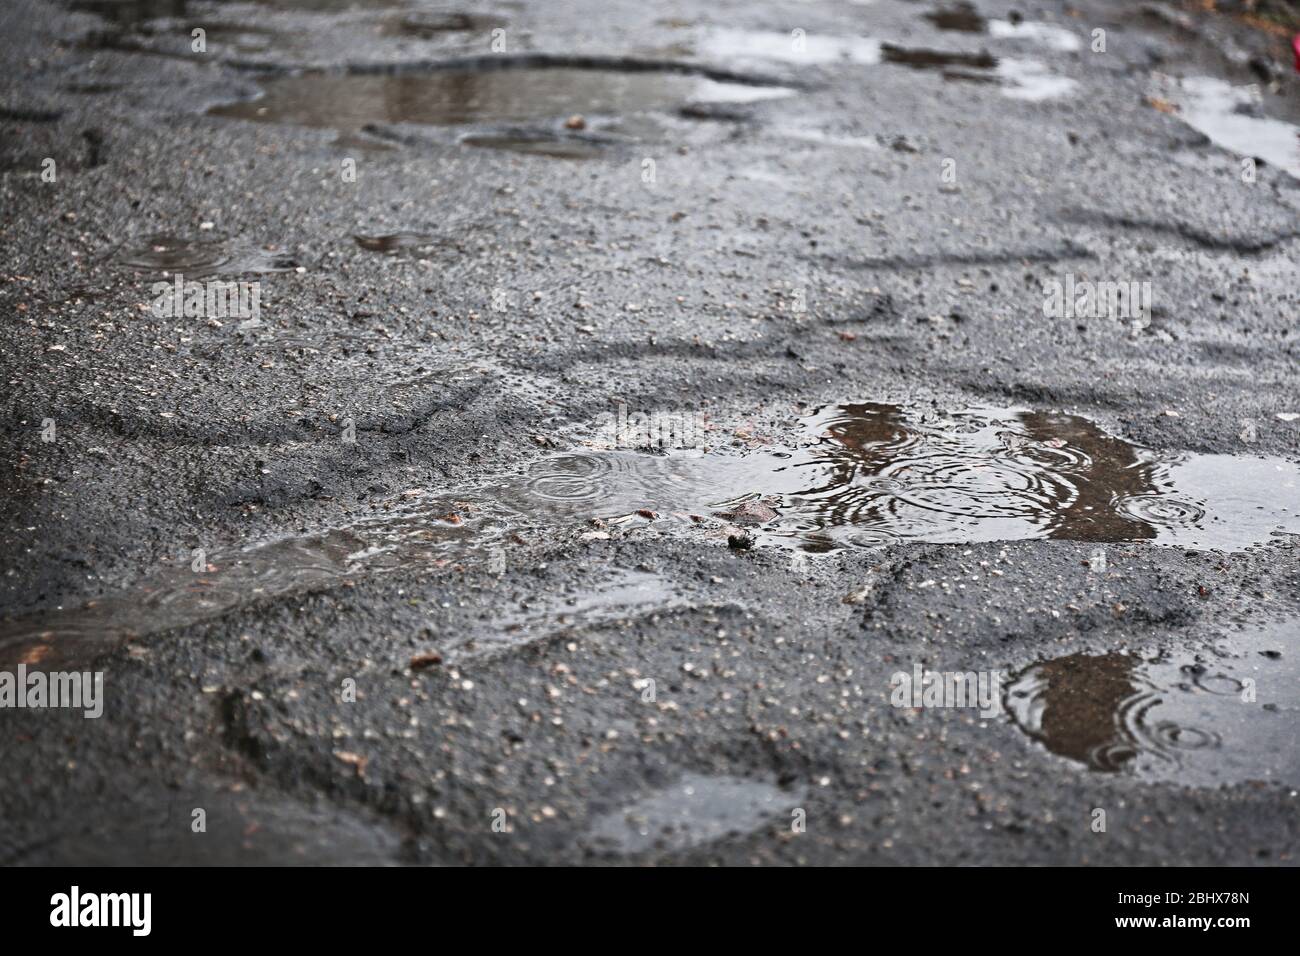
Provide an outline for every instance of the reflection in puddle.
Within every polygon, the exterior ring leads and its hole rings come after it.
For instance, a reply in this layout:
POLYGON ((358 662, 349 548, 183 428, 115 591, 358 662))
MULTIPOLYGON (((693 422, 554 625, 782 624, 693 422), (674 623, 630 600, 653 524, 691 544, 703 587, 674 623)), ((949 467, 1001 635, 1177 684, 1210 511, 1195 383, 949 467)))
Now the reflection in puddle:
POLYGON ((1300 533, 1300 467, 1280 459, 1208 455, 1160 456, 1106 434, 1086 419, 1062 414, 978 408, 949 415, 912 415, 890 404, 832 406, 807 421, 812 441, 799 447, 730 457, 719 454, 655 456, 618 452, 558 455, 534 465, 529 490, 536 503, 606 517, 642 509, 707 512, 746 497, 772 497, 782 517, 764 530, 771 543, 785 542, 812 549, 909 541, 945 543, 1046 538, 1107 542, 1145 540, 1188 547, 1238 549, 1267 540, 1277 531, 1300 533))
POLYGON ((1234 636, 1211 653, 1146 659, 1117 653, 1095 656, 1077 654, 1036 664, 1019 674, 1006 690, 1006 707, 1017 725, 1053 752, 1084 764, 1096 771, 1130 773, 1141 778, 1208 786, 1251 780, 1275 780, 1292 786, 1300 782, 1300 667, 1300 620, 1234 636))
POLYGON ((687 102, 746 102, 790 95, 794 91, 785 87, 723 82, 696 75, 651 71, 633 72, 555 67, 440 72, 396 75, 310 74, 265 80, 264 97, 215 107, 209 112, 225 117, 317 127, 357 129, 372 123, 409 123, 431 125, 453 125, 489 121, 522 121, 565 118, 577 113, 589 116, 672 110, 687 102))
POLYGON ((1258 91, 1251 87, 1235 87, 1223 81, 1207 77, 1190 77, 1180 80, 1158 74, 1154 79, 1152 94, 1178 107, 1176 116, 1220 147, 1241 156, 1259 159, 1284 170, 1293 177, 1300 178, 1300 127, 1284 121, 1261 115, 1258 91))
POLYGON ((217 274, 270 273, 290 271, 296 266, 290 254, 271 252, 234 240, 191 240, 167 234, 157 234, 129 244, 118 251, 113 260, 119 265, 137 270, 167 273, 181 273, 193 277, 217 274))
POLYGON ((804 797, 802 793, 783 790, 770 783, 730 776, 710 776, 689 772, 674 784, 641 799, 629 806, 600 816, 591 824, 590 835, 598 845, 606 845, 621 853, 634 854, 653 849, 679 850, 710 843, 730 835, 749 834, 767 823, 780 820, 788 825, 791 813, 804 797))

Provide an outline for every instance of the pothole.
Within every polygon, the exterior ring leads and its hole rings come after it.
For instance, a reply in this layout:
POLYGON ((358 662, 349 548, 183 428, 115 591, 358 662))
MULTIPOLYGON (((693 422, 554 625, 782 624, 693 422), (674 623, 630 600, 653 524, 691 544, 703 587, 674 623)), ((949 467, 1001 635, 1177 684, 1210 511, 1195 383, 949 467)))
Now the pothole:
MULTIPOLYGON (((627 450, 569 452, 540 459, 521 477, 498 478, 452 494, 409 489, 345 525, 207 554, 196 569, 187 558, 131 589, 78 608, 15 619, 0 627, 0 658, 37 664, 108 647, 125 639, 214 617, 252 601, 365 574, 412 567, 500 573, 510 567, 514 533, 572 529, 575 522, 606 518, 614 528, 652 525, 661 532, 742 525, 757 544, 817 552, 911 542, 952 543, 1036 539, 1153 543, 1203 549, 1238 550, 1300 532, 1300 466, 1277 458, 1190 454, 1161 455, 1112 436, 1079 415, 1011 409, 971 408, 948 413, 864 403, 825 407, 802 420, 802 438, 787 446, 770 443, 746 453, 698 450, 656 454, 627 450)), ((633 578, 604 593, 505 617, 507 631, 564 626, 566 614, 581 624, 673 603, 668 585, 653 578, 633 578)), ((613 433, 614 444, 634 444, 634 435, 613 433)))
POLYGON ((385 74, 351 73, 302 74, 263 80, 264 95, 256 99, 215 106, 209 112, 221 117, 356 131, 370 124, 413 124, 439 126, 552 121, 559 124, 572 115, 613 117, 644 112, 671 112, 690 102, 744 103, 793 95, 790 87, 732 82, 686 72, 576 68, 559 66, 385 74))

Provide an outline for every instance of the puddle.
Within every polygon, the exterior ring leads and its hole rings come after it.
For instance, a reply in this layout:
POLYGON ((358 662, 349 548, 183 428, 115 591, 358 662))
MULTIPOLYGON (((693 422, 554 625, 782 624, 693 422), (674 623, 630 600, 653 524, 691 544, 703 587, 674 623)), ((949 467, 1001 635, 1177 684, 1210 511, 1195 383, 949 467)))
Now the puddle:
POLYGON ((1104 542, 1141 541, 1198 548, 1237 550, 1269 540, 1275 533, 1300 533, 1300 467, 1281 459, 1214 455, 1161 456, 1109 435, 1084 418, 1063 414, 980 408, 944 415, 908 412, 889 404, 831 406, 805 419, 806 440, 793 448, 769 448, 738 457, 724 452, 653 455, 616 451, 559 455, 534 464, 527 487, 532 510, 544 505, 582 515, 606 517, 646 510, 710 514, 730 503, 760 496, 773 502, 781 517, 761 530, 767 542, 820 550, 840 546, 874 546, 907 541, 949 543, 1046 538, 1104 542))
POLYGON ((309 74, 265 80, 263 97, 214 107, 210 112, 223 117, 315 127, 359 129, 371 123, 409 123, 440 126, 493 122, 510 122, 564 119, 572 115, 612 115, 651 111, 671 111, 688 102, 746 102, 793 95, 792 88, 717 81, 706 77, 670 72, 601 70, 552 67, 389 75, 349 74, 309 74))
POLYGON ((780 127, 775 130, 776 134, 785 138, 839 148, 877 150, 883 149, 879 138, 872 136, 840 135, 816 128, 791 126, 792 127, 780 127))
MULTIPOLYGON (((188 48, 189 38, 196 27, 206 30, 207 42, 225 53, 233 52, 244 53, 264 53, 274 50, 282 51, 288 44, 285 32, 246 24, 197 22, 191 21, 184 24, 181 32, 183 49, 188 48)), ((174 40, 174 36, 169 34, 168 39, 174 40)))
POLYGON ((73 0, 66 5, 72 10, 94 14, 109 22, 123 26, 133 26, 157 19, 185 17, 190 0, 73 0))
POLYGON ((941 31, 984 34, 998 40, 1030 42, 1056 52, 1074 52, 1080 50, 1082 46, 1080 38, 1068 29, 1050 23, 1017 19, 1001 20, 984 18, 970 2, 958 2, 926 13, 922 16, 941 31))
POLYGON ((614 141, 604 137, 569 135, 543 130, 513 130, 509 131, 466 135, 459 140, 466 146, 502 150, 524 154, 576 160, 597 158, 606 154, 614 141))
POLYGON ((881 45, 878 40, 862 37, 842 37, 811 34, 796 37, 791 34, 728 29, 708 31, 700 41, 700 51, 707 56, 720 59, 766 59, 798 64, 822 64, 844 62, 870 65, 881 61, 881 45))
POLYGON ((1080 38, 1067 29, 1047 23, 1029 21, 1011 22, 991 19, 988 24, 988 33, 992 38, 1013 41, 1027 41, 1055 52, 1075 52, 1081 49, 1082 44, 1080 38))
POLYGON ((1053 73, 1045 64, 1032 60, 996 57, 984 51, 973 53, 906 48, 884 43, 881 53, 885 62, 906 66, 913 69, 939 72, 945 80, 949 80, 997 84, 1006 97, 1027 101, 1038 101, 1064 96, 1076 88, 1075 80, 1053 73))
MULTIPOLYGON (((746 502, 756 543, 815 552, 907 542, 958 543, 1046 538, 1104 542, 1143 541, 1201 549, 1240 550, 1284 534, 1300 534, 1300 467, 1280 459, 1211 455, 1161 456, 1109 435, 1086 419, 1064 414, 978 408, 943 415, 877 403, 826 407, 803 420, 803 437, 791 447, 768 445, 747 453, 689 451, 663 455, 626 451, 571 452, 537 460, 527 472, 449 494, 428 495, 418 488, 373 505, 372 513, 343 525, 207 555, 211 571, 191 571, 188 556, 134 587, 81 607, 32 615, 0 624, 0 663, 42 664, 79 659, 127 639, 219 616, 252 600, 386 570, 417 567, 499 572, 510 562, 507 532, 516 527, 542 533, 596 517, 662 529, 697 528, 696 514, 708 531, 747 519, 733 513, 746 502), (777 511, 775 518, 756 502, 759 498, 777 511)), ((506 636, 612 620, 689 603, 654 574, 628 572, 589 591, 542 600, 504 617, 506 636)))
POLYGON ((1253 157, 1284 170, 1293 177, 1300 179, 1300 126, 1262 115, 1258 90, 1249 86, 1237 87, 1217 79, 1206 77, 1189 77, 1181 80, 1158 74, 1153 80, 1151 95, 1174 105, 1177 109, 1176 116, 1194 129, 1208 137, 1214 144, 1241 157, 1253 157))
POLYGON ((388 9, 406 6, 410 0, 247 0, 254 4, 279 10, 295 11, 309 13, 343 13, 351 10, 388 9))
MULTIPOLYGON (((1043 100, 1064 95, 1075 87, 1075 81, 1054 73, 1044 64, 1031 60, 997 57, 985 51, 971 52, 911 48, 866 37, 833 37, 810 35, 797 40, 788 34, 737 30, 719 30, 705 34, 700 47, 706 54, 718 59, 771 60, 794 64, 824 64, 842 62, 870 65, 884 63, 938 72, 946 79, 997 84, 1008 97, 1024 100, 1043 100)), ((1074 35, 1046 24, 1004 24, 1000 29, 993 26, 1002 21, 993 21, 988 25, 1001 37, 1011 39, 1029 39, 1045 43, 1058 51, 1069 41, 1078 42, 1074 35)))
POLYGON ((567 594, 539 593, 536 599, 526 602, 526 606, 508 612, 495 619, 494 626, 500 631, 497 646, 516 646, 537 641, 557 632, 633 619, 678 608, 693 606, 691 601, 679 594, 672 583, 660 575, 651 572, 620 570, 611 578, 602 580, 579 592, 567 594))
POLYGON ((1004 58, 999 61, 996 72, 1004 95, 1010 98, 1029 101, 1037 101, 1062 97, 1074 90, 1077 84, 1073 79, 1055 74, 1040 61, 1004 58))
POLYGON ((167 234, 156 234, 127 244, 112 257, 118 265, 137 270, 166 274, 179 273, 195 278, 215 274, 273 273, 290 271, 297 265, 289 253, 270 252, 237 240, 194 240, 167 234))
MULTIPOLYGON (((455 566, 471 571, 505 572, 511 544, 503 538, 512 522, 523 516, 466 501, 441 498, 388 507, 375 516, 316 534, 281 538, 232 552, 206 554, 207 571, 194 572, 189 557, 165 568, 135 588, 74 608, 10 621, 0 626, 0 662, 52 666, 57 663, 83 661, 131 638, 209 620, 248 603, 346 579, 409 567, 441 568, 455 566)), ((494 619, 500 642, 475 641, 481 649, 527 643, 556 631, 623 620, 691 605, 664 577, 644 571, 619 571, 590 588, 572 593, 543 594, 494 619)))
POLYGON ((430 249, 446 241, 434 235, 410 232, 401 232, 376 236, 354 235, 354 240, 358 246, 365 250, 390 254, 409 249, 430 249))
MULTIPOLYGON (((206 3, 194 3, 190 0, 69 0, 66 5, 73 10, 94 14, 109 22, 126 27, 132 27, 154 20, 184 18, 192 7, 211 9, 206 3)), ((314 13, 340 13, 355 9, 400 7, 408 0, 247 0, 255 5, 281 10, 314 13)), ((455 14, 443 14, 445 18, 455 14)))
POLYGON ((593 821, 589 833, 594 842, 624 854, 635 854, 654 849, 681 850, 717 841, 728 836, 749 834, 768 823, 789 827, 792 819, 791 813, 803 799, 803 793, 783 790, 770 783, 732 776, 715 776, 687 773, 675 784, 644 797, 628 807, 604 814, 593 821))
POLYGON ((218 571, 196 574, 187 563, 164 569, 142 586, 125 593, 110 596, 76 609, 39 615, 7 623, 0 632, 0 646, 6 663, 20 660, 43 665, 53 660, 75 661, 104 650, 129 637, 185 625, 216 616, 243 603, 335 577, 347 569, 347 556, 363 544, 341 531, 314 539, 285 539, 232 555, 209 555, 208 560, 218 571))
POLYGON ((451 11, 418 11, 388 21, 380 28, 380 35, 388 37, 406 37, 418 39, 431 39, 447 33, 487 33, 494 29, 506 26, 507 21, 497 17, 451 11))
POLYGON ((1141 779, 1210 786, 1254 780, 1300 785, 1300 619, 1232 635, 1211 651, 1145 660, 1133 654, 1073 655, 1037 663, 1016 676, 1006 691, 1006 707, 1018 727, 1053 752, 1100 772, 1131 774, 1141 779), (1249 681, 1253 681, 1254 700, 1248 699, 1249 681))
POLYGON ((91 33, 82 38, 79 45, 88 49, 104 49, 188 58, 190 52, 191 32, 198 28, 204 29, 209 44, 242 53, 262 53, 286 42, 285 34, 260 26, 188 18, 190 4, 185 0, 74 0, 68 6, 75 11, 94 14, 104 20, 110 29, 91 33))
POLYGON ((467 567, 489 568, 493 548, 506 526, 500 515, 487 515, 461 501, 431 499, 391 504, 379 515, 316 534, 270 540, 238 551, 207 553, 207 571, 194 572, 189 555, 133 588, 75 608, 25 617, 0 624, 0 662, 52 666, 56 662, 83 661, 130 638, 211 619, 248 603, 355 576, 412 566, 443 567, 462 560, 467 567))
POLYGON ((394 151, 398 148, 395 144, 371 137, 365 131, 359 132, 344 131, 339 133, 331 144, 333 147, 343 150, 358 150, 384 152, 394 151))

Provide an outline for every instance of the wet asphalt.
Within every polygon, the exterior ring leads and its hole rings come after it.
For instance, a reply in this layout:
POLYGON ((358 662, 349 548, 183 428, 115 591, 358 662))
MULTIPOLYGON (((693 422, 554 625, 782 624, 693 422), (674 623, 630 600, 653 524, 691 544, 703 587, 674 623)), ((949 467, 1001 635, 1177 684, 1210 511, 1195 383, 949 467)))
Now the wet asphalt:
MULTIPOLYGON (((1152 539, 900 540, 800 551, 735 517, 614 514, 596 496, 560 510, 508 496, 556 456, 600 450, 600 422, 619 408, 702 416, 711 454, 805 447, 816 409, 876 401, 938 418, 969 406, 1071 413, 1151 453, 1300 461, 1298 346, 1300 179, 1286 168, 1286 127, 1209 120, 1217 136, 1261 137, 1257 164, 1192 127, 1188 77, 1260 90, 1234 117, 1300 122, 1300 87, 1283 29, 1161 4, 977 2, 985 27, 924 14, 961 5, 917 2, 490 3, 59 4, 13 0, 0 9, 0 375, 5 383, 0 536, 0 670, 44 666, 104 673, 104 716, 65 709, 0 709, 0 862, 55 863, 1290 865, 1300 830, 1295 662, 1300 646, 1300 537, 1270 533, 1231 553, 1152 539), (1064 680, 1067 727, 1012 711, 891 706, 891 674, 921 668, 1064 680), (259 318, 159 316, 149 305, 173 272, 259 282, 259 318), (1066 277, 1152 284, 1145 320, 1046 316, 1043 284, 1066 277), (1221 667, 1258 677, 1263 712, 1164 704, 1185 726, 1129 705, 1147 673, 1166 697, 1199 693, 1221 667), (374 522, 401 538, 392 561, 364 554, 374 522), (440 97, 461 95, 502 115, 439 112, 440 97), (1081 658, 1109 662, 1072 685, 1081 658)), ((1289 507, 1296 494, 1280 482, 1263 507, 1289 507)))

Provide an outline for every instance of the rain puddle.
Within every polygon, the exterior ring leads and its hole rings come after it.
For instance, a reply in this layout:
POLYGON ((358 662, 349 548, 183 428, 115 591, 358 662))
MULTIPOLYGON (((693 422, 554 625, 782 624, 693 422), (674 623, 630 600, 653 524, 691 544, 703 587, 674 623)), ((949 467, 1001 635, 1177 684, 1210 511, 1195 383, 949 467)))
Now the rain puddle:
POLYGON ((1188 125, 1209 138, 1215 145, 1243 157, 1252 157, 1284 170, 1293 177, 1300 179, 1300 126, 1262 115, 1258 88, 1251 86, 1238 87, 1217 79, 1206 77, 1190 77, 1179 80, 1165 75, 1155 75, 1149 95, 1174 107, 1176 116, 1188 125))
POLYGON ((910 541, 949 543, 1046 538, 1107 542, 1149 540, 1159 544, 1233 551, 1263 542, 1278 533, 1300 534, 1300 467, 1282 459, 1193 454, 1162 456, 1109 435, 1086 419, 1065 414, 978 408, 943 415, 880 404, 855 404, 825 408, 806 419, 807 439, 794 448, 769 447, 740 457, 720 452, 649 455, 618 451, 558 455, 534 464, 526 490, 535 503, 583 515, 605 517, 645 510, 667 513, 716 513, 745 500, 764 499, 780 514, 760 530, 763 541, 817 550, 840 546, 875 546, 910 541))
POLYGON ((1066 29, 1048 23, 1025 21, 1015 22, 992 20, 988 23, 988 34, 995 39, 1014 41, 1026 41, 1056 52, 1074 52, 1080 50, 1082 44, 1078 36, 1066 29))
MULTIPOLYGON (((526 473, 445 495, 414 488, 374 505, 371 514, 337 527, 258 543, 240 550, 214 550, 195 571, 188 556, 134 587, 78 608, 32 615, 0 624, 0 661, 39 664, 89 654, 133 637, 216 617, 248 602, 365 574, 415 567, 501 573, 510 563, 511 529, 572 529, 577 521, 606 517, 612 527, 697 528, 744 527, 758 543, 814 552, 915 541, 946 543, 1052 538, 1102 542, 1141 541, 1205 549, 1237 550, 1300 530, 1300 467, 1280 459, 1211 455, 1162 456, 1109 435, 1084 418, 1056 413, 976 408, 945 414, 880 404, 853 404, 825 408, 804 419, 804 438, 791 447, 767 445, 746 453, 686 451, 662 455, 616 450, 559 454, 535 462, 526 473)), ((586 591, 530 604, 504 618, 505 633, 524 637, 549 629, 610 621, 688 603, 653 573, 629 573, 586 591)))
POLYGON ((411 249, 430 249, 446 241, 436 236, 411 232, 398 233, 375 236, 354 235, 354 240, 361 249, 389 254, 411 249))
POLYGON ((870 65, 880 62, 880 41, 864 37, 841 37, 812 34, 788 34, 732 29, 718 29, 705 33, 699 44, 701 52, 707 56, 720 59, 764 59, 799 64, 822 64, 844 62, 870 65))
POLYGON ((308 13, 341 13, 353 10, 380 9, 396 8, 407 5, 410 0, 248 0, 256 5, 269 7, 279 10, 297 11, 308 13))
POLYGON ((123 26, 132 26, 157 19, 184 17, 190 0, 73 0, 66 5, 76 11, 94 14, 109 22, 123 26))
POLYGON ((496 28, 505 26, 508 21, 497 17, 449 11, 418 11, 389 21, 382 26, 380 32, 382 36, 430 39, 448 33, 467 33, 476 32, 487 33, 496 28))
POLYGON ((1073 655, 1037 663, 1017 675, 1006 691, 1006 707, 1018 727, 1052 752, 1100 772, 1131 774, 1141 779, 1210 786, 1248 781, 1270 781, 1292 786, 1300 784, 1300 619, 1237 634, 1202 654, 1182 654, 1145 659, 1134 654, 1073 655))
MULTIPOLYGON (((942 51, 907 47, 866 37, 804 36, 745 30, 717 30, 704 34, 700 49, 713 58, 737 60, 771 60, 794 64, 852 63, 870 65, 885 63, 938 72, 946 79, 997 84, 1005 96, 1025 100, 1043 100, 1066 95, 1076 86, 1073 80, 1053 73, 1046 65, 1034 60, 998 57, 986 52, 942 51)), ((987 26, 993 36, 1002 39, 1031 41, 1057 51, 1077 48, 1079 40, 1067 31, 1045 24, 990 22, 987 26)))
POLYGON ((104 20, 109 29, 91 33, 82 39, 81 46, 91 49, 104 49, 189 58, 192 30, 200 28, 204 30, 208 42, 225 50, 243 53, 261 53, 286 43, 285 35, 279 31, 259 26, 188 18, 190 4, 185 0, 73 0, 68 5, 75 11, 94 14, 104 20))
POLYGON ((1075 80, 1055 74, 1043 64, 1034 60, 1001 58, 995 71, 1004 95, 1010 98, 1028 101, 1038 101, 1064 97, 1076 88, 1075 80))
POLYGON ((1027 21, 1015 16, 1007 20, 987 19, 980 14, 970 2, 959 2, 925 13, 923 17, 940 30, 965 33, 984 34, 999 40, 1030 42, 1056 52, 1074 52, 1080 50, 1082 45, 1079 37, 1067 29, 1045 22, 1027 21))
POLYGON ((543 595, 519 611, 507 614, 501 618, 504 630, 509 633, 540 628, 550 630, 582 624, 603 623, 689 604, 676 595, 670 583, 657 574, 641 571, 622 571, 612 580, 601 583, 599 587, 572 595, 543 595))
POLYGON ((615 141, 604 137, 563 134, 546 130, 525 130, 521 129, 468 135, 461 138, 460 143, 469 146, 502 150, 530 155, 536 155, 566 159, 590 159, 602 156, 615 141))
POLYGON ((793 126, 787 126, 776 129, 777 134, 785 138, 832 147, 856 149, 879 150, 883 148, 879 139, 873 136, 842 135, 811 127, 793 126))
POLYGON ((675 784, 646 796, 629 806, 603 815, 594 820, 589 832, 595 844, 623 854, 634 854, 654 849, 681 850, 713 842, 726 837, 751 833, 768 823, 778 822, 788 826, 803 797, 803 793, 783 790, 771 783, 730 776, 713 776, 688 772, 675 784))
POLYGON ((194 240, 167 234, 156 234, 128 244, 115 253, 114 260, 118 265, 137 270, 166 274, 179 273, 194 277, 217 274, 272 273, 290 271, 296 266, 292 256, 286 253, 271 252, 237 240, 194 240))
POLYGON ((690 600, 679 594, 672 582, 657 574, 645 571, 617 570, 612 577, 595 582, 575 593, 541 593, 518 608, 494 618, 493 625, 500 635, 484 649, 484 641, 477 642, 480 650, 534 643, 552 635, 572 630, 630 620, 679 608, 694 606, 690 600))
POLYGON ((265 80, 265 94, 257 99, 216 106, 210 112, 217 116, 250 120, 352 130, 371 124, 408 123, 441 126, 489 122, 560 121, 572 115, 617 115, 647 111, 673 111, 688 102, 747 102, 791 95, 795 92, 787 87, 726 82, 688 73, 550 67, 393 74, 308 74, 265 80))
POLYGON ((997 84, 1008 98, 1032 101, 1046 100, 1067 95, 1076 85, 1074 80, 1054 73, 1045 65, 1035 60, 1001 57, 995 57, 984 51, 973 53, 906 48, 884 43, 881 54, 885 62, 906 66, 913 69, 938 72, 945 80, 997 84))
MULTIPOLYGON (((153 20, 184 18, 191 7, 211 9, 207 3, 194 3, 190 0, 71 0, 67 4, 71 9, 95 14, 110 22, 123 26, 133 26, 153 20)), ((407 0, 248 0, 257 5, 282 10, 316 13, 340 13, 355 9, 374 8, 388 8, 402 6, 407 0)))
POLYGON ((211 619, 247 603, 361 575, 412 566, 439 568, 458 562, 487 571, 493 562, 493 550, 506 525, 500 516, 483 514, 470 502, 415 497, 387 505, 380 515, 316 534, 276 539, 236 551, 208 553, 199 560, 188 555, 133 588, 69 610, 35 614, 0 624, 0 663, 24 662, 42 666, 83 660, 131 638, 211 619))

